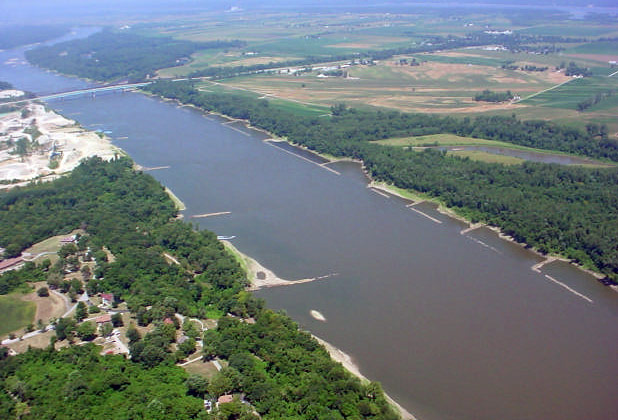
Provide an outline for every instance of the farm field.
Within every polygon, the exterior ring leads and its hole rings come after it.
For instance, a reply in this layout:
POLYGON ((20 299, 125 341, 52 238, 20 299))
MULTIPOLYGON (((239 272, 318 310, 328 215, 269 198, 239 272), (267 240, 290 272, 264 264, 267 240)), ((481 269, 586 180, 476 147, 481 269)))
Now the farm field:
POLYGON ((410 112, 467 112, 517 108, 509 103, 495 104, 474 101, 473 96, 485 89, 505 91, 510 90, 522 96, 537 92, 568 80, 563 74, 555 72, 530 73, 502 69, 497 66, 491 66, 465 63, 465 58, 460 59, 458 63, 440 62, 440 60, 424 60, 441 56, 424 54, 414 56, 420 62, 420 66, 398 65, 398 59, 411 59, 412 57, 399 57, 395 60, 386 60, 374 66, 355 66, 346 68, 349 77, 320 77, 317 71, 300 75, 280 74, 246 76, 230 79, 223 82, 228 85, 257 92, 262 95, 272 95, 276 97, 328 106, 338 102, 345 102, 353 106, 369 106, 390 108, 410 112))
POLYGON ((217 87, 205 80, 200 86, 202 90, 231 89, 268 100, 274 105, 307 115, 322 116, 334 104, 342 102, 358 108, 384 108, 410 112, 450 114, 458 118, 486 115, 516 115, 523 119, 544 119, 581 128, 589 124, 606 125, 612 134, 618 134, 618 100, 616 95, 610 96, 582 111, 578 111, 578 104, 597 94, 617 89, 618 75, 606 77, 618 70, 607 62, 618 60, 618 28, 613 24, 593 19, 572 21, 566 14, 540 12, 533 14, 522 11, 510 13, 457 13, 445 14, 435 10, 414 14, 413 8, 404 13, 395 14, 365 13, 318 13, 314 14, 264 13, 252 18, 239 14, 197 16, 179 21, 142 24, 138 30, 151 34, 161 34, 192 41, 211 41, 219 39, 238 39, 246 42, 246 46, 225 50, 208 50, 195 53, 189 63, 182 66, 159 70, 159 77, 181 77, 209 67, 230 67, 283 62, 311 57, 328 57, 416 45, 429 42, 436 36, 459 36, 486 31, 512 31, 513 36, 530 36, 531 51, 513 51, 498 44, 402 55, 376 61, 375 65, 345 66, 350 60, 313 65, 334 68, 343 64, 347 77, 325 77, 318 71, 297 74, 294 69, 277 73, 244 75, 217 81, 217 87), (500 92, 510 91, 523 100, 502 103, 476 102, 473 97, 485 89, 500 92), (578 79, 566 76, 563 67, 571 62, 590 70, 594 76, 578 79), (535 47, 551 46, 557 50, 547 53, 533 52, 535 47), (523 71, 524 66, 548 68, 544 71, 523 71), (504 65, 517 66, 517 70, 505 69, 504 65), (409 66, 414 59, 420 66, 409 66))

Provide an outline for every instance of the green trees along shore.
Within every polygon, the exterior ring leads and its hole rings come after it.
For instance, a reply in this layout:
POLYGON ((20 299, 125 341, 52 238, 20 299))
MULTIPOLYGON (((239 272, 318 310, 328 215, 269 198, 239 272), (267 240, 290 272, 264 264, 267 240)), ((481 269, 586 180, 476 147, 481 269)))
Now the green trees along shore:
POLYGON ((444 152, 428 149, 421 152, 375 144, 371 140, 442 133, 496 140, 542 149, 563 151, 618 162, 618 143, 607 137, 606 131, 580 130, 544 121, 523 121, 511 116, 484 116, 460 119, 422 114, 408 114, 392 111, 362 111, 341 105, 332 107, 332 118, 316 118, 299 115, 272 105, 268 101, 240 95, 198 92, 190 82, 170 82, 160 81, 145 88, 150 92, 235 118, 246 119, 253 125, 321 153, 363 160, 366 169, 373 178, 403 188, 421 192, 437 199, 474 222, 482 221, 501 228, 504 233, 545 253, 561 254, 588 268, 601 272, 611 281, 618 281, 618 247, 615 240, 618 235, 618 168, 589 168, 529 162, 511 166, 475 161, 448 155, 444 152))

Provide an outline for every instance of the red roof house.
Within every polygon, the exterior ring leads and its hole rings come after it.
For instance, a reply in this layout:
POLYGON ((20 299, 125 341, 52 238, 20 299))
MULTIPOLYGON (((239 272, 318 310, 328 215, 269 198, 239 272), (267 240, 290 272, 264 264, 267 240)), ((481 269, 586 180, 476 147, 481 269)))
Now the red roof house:
POLYGON ((17 258, 12 258, 1 261, 0 262, 0 272, 2 272, 12 270, 20 267, 24 262, 23 258, 21 257, 15 257, 17 258))
POLYGON ((103 324, 101 323, 111 322, 111 315, 109 314, 104 314, 104 315, 97 317, 96 320, 95 320, 97 324, 103 324))
POLYGON ((101 293, 100 296, 102 300, 102 303, 106 304, 110 304, 112 303, 114 299, 114 295, 109 293, 101 293))
POLYGON ((219 397, 217 402, 218 404, 229 403, 233 401, 233 395, 229 394, 227 394, 219 397))

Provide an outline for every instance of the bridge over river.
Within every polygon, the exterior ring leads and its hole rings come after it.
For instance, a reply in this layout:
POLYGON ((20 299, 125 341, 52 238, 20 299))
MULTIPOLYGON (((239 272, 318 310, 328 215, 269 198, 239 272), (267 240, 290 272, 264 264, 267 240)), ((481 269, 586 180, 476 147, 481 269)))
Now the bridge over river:
POLYGON ((96 95, 96 93, 130 90, 151 84, 153 82, 143 82, 139 83, 126 84, 128 83, 102 86, 68 91, 36 96, 30 98, 22 99, 15 101, 2 103, 6 105, 16 104, 39 100, 61 99, 62 98, 70 97, 87 94, 96 95))

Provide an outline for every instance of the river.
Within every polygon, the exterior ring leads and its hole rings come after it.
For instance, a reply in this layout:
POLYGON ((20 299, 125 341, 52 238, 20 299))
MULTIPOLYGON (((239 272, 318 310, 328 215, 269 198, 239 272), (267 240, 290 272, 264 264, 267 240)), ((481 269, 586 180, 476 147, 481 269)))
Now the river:
MULTIPOLYGON (((389 394, 420 419, 538 419, 549 420, 618 418, 618 400, 615 396, 618 374, 618 295, 589 275, 558 261, 542 267, 539 274, 530 268, 542 259, 519 246, 498 238, 495 233, 483 227, 460 235, 466 225, 439 213, 427 202, 410 208, 405 200, 371 190, 358 164, 350 162, 329 163, 328 168, 298 157, 266 141, 266 135, 186 107, 135 93, 117 93, 52 102, 48 105, 92 130, 103 130, 142 167, 168 167, 150 173, 173 191, 188 206, 184 217, 221 235, 235 235, 234 245, 284 278, 295 279, 335 274, 325 280, 293 286, 267 289, 257 292, 272 308, 283 309, 304 328, 349 353, 367 377, 381 382, 389 394), (189 219, 192 214, 231 212, 217 217, 189 219), (309 313, 317 309, 326 319, 318 322, 309 313)), ((5 64, 9 58, 20 58, 21 50, 0 52, 0 79, 38 93, 88 85, 83 81, 51 74, 25 64, 5 64)))

